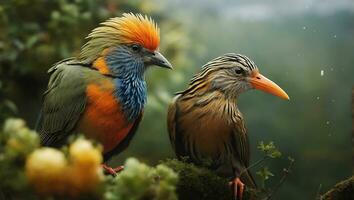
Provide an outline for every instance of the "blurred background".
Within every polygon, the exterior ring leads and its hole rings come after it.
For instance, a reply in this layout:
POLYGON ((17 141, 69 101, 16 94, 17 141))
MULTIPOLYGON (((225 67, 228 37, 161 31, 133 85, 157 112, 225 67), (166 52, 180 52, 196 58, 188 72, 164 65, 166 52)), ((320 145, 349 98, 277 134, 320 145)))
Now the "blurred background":
POLYGON ((52 64, 64 58, 78 55, 88 33, 101 22, 111 17, 120 16, 124 12, 138 12, 152 16, 161 28, 161 51, 174 65, 174 71, 151 68, 146 75, 149 93, 148 102, 143 120, 138 133, 127 151, 113 160, 113 164, 122 164, 125 159, 132 156, 150 164, 155 164, 162 159, 174 157, 170 145, 166 128, 166 116, 167 106, 174 93, 185 88, 190 79, 207 61, 225 53, 234 52, 246 55, 255 61, 262 73, 280 85, 289 95, 292 100, 286 101, 258 91, 251 91, 240 96, 239 106, 245 117, 252 147, 252 162, 260 159, 256 146, 259 141, 273 141, 284 155, 283 159, 271 163, 271 170, 276 177, 269 184, 275 184, 281 176, 282 168, 287 166, 287 155, 295 158, 296 162, 292 173, 276 195, 274 199, 314 199, 319 190, 323 192, 339 181, 353 174, 351 131, 351 89, 354 84, 354 1, 350 0, 270 0, 266 1, 258 0, 245 1, 223 0, 196 1, 184 0, 152 0, 148 1, 130 0, 108 0, 102 1, 84 0, 0 0, 0 123, 8 116, 23 117, 33 129, 42 100, 41 96, 46 87, 48 76, 46 72, 52 64))

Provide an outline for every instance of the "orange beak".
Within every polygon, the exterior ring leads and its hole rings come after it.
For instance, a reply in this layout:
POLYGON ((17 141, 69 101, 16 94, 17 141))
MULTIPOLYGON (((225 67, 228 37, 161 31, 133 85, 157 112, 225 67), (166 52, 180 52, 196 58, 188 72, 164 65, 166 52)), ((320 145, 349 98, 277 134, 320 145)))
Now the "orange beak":
POLYGON ((261 74, 257 72, 252 76, 252 77, 250 80, 251 85, 256 89, 261 90, 265 92, 269 93, 284 99, 289 100, 289 97, 285 91, 281 89, 278 85, 261 74))

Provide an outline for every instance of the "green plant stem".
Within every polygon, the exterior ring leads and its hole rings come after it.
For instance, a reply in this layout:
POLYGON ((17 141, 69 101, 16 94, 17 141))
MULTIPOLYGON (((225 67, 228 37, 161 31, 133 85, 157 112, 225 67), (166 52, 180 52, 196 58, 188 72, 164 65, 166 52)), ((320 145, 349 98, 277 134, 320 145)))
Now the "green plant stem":
POLYGON ((283 175, 279 182, 278 183, 273 189, 273 190, 269 192, 269 194, 262 200, 271 200, 273 196, 280 187, 285 181, 289 174, 294 163, 294 160, 290 160, 289 166, 288 167, 283 169, 283 175))
POLYGON ((248 167, 243 170, 240 174, 240 176, 248 170, 257 166, 269 159, 272 157, 270 157, 266 155, 267 156, 265 156, 261 159, 252 164, 248 167))

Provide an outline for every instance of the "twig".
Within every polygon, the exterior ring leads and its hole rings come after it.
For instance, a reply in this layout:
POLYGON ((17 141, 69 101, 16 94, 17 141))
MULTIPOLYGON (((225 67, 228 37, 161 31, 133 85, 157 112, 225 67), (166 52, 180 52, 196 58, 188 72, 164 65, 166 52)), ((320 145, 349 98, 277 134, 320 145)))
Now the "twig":
POLYGON ((294 163, 294 160, 290 160, 290 162, 288 168, 284 168, 283 171, 283 175, 279 182, 278 183, 273 189, 263 200, 271 200, 271 199, 276 192, 285 181, 287 177, 291 171, 291 169, 294 163))
POLYGON ((272 157, 270 157, 267 155, 266 154, 263 158, 252 164, 243 170, 241 171, 240 176, 248 170, 257 166, 262 163, 271 158, 272 157))
POLYGON ((321 199, 320 194, 322 188, 322 184, 320 184, 317 191, 315 198, 315 200, 320 200, 321 199))

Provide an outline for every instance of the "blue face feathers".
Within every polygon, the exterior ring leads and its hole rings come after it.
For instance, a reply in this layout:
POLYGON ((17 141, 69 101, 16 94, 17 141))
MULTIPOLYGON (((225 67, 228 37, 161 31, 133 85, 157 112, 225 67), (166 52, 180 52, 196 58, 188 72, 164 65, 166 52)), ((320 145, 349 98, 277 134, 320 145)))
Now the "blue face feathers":
POLYGON ((114 81, 115 87, 116 88, 114 93, 116 97, 119 101, 125 114, 129 121, 132 121, 138 118, 144 107, 146 103, 147 99, 147 90, 146 83, 144 79, 144 74, 145 68, 144 63, 139 55, 134 53, 129 47, 125 46, 119 46, 106 57, 106 61, 112 75, 116 77, 114 81))

